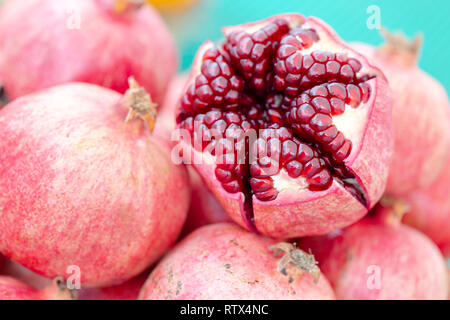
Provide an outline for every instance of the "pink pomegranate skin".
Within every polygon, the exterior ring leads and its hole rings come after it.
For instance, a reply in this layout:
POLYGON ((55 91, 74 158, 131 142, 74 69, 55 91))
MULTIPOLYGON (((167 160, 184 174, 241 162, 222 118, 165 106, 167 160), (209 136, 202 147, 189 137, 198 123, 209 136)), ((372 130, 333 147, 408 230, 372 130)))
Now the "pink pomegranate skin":
POLYGON ((334 299, 334 294, 328 282, 324 276, 320 276, 318 282, 314 284, 314 275, 301 273, 293 275, 293 281, 289 283, 289 278, 277 270, 278 259, 267 249, 277 241, 248 232, 233 224, 222 223, 206 226, 196 230, 179 243, 159 264, 151 274, 140 294, 140 299, 147 300, 221 299, 301 299, 334 299))
POLYGON ((445 257, 450 257, 450 201, 449 197, 450 183, 450 157, 444 168, 436 180, 429 186, 423 189, 413 191, 405 197, 410 207, 409 212, 404 216, 403 221, 407 224, 418 229, 424 233, 438 245, 445 257))
POLYGON ((9 258, 46 277, 69 276, 66 272, 68 267, 74 265, 80 267, 82 286, 105 286, 119 284, 138 274, 158 259, 176 240, 182 228, 188 208, 190 193, 187 173, 184 167, 173 165, 165 146, 154 139, 141 120, 124 123, 128 110, 123 104, 122 96, 114 91, 93 85, 73 83, 56 87, 15 100, 0 111, 0 228, 0 251, 9 258))
POLYGON ((102 288, 97 288, 81 289, 78 293, 78 300, 137 300, 140 291, 143 286, 149 275, 147 271, 129 280, 122 284, 114 286, 102 288))
POLYGON ((37 90, 68 82, 76 81, 92 83, 113 89, 122 93, 128 88, 127 79, 132 75, 151 94, 154 101, 161 103, 169 81, 174 74, 177 67, 177 54, 173 38, 161 18, 149 4, 138 8, 131 8, 121 13, 114 12, 114 0, 14 0, 5 2, 0 11, 0 77, 10 98, 15 98, 37 90))
MULTIPOLYGON (((195 229, 208 224, 223 222, 231 222, 231 219, 212 193, 199 175, 191 166, 187 166, 190 179, 191 189, 191 198, 190 207, 184 229, 182 234, 187 234, 195 229)), ((176 128, 176 116, 179 106, 179 102, 188 80, 188 74, 183 74, 175 76, 170 83, 161 109, 158 114, 158 118, 155 127, 155 134, 165 140, 169 141, 171 145, 175 145, 175 141, 172 138, 172 134, 176 128)))
MULTIPOLYGON (((389 166, 393 149, 392 141, 391 104, 390 90, 383 74, 367 62, 365 58, 353 50, 341 40, 331 28, 322 21, 314 17, 305 18, 297 14, 284 14, 253 23, 230 27, 224 29, 225 36, 236 30, 256 30, 259 25, 264 25, 279 19, 285 19, 292 25, 300 24, 305 28, 311 28, 317 31, 326 48, 331 48, 332 52, 342 52, 360 61, 364 71, 378 75, 367 82, 371 89, 370 99, 353 110, 354 114, 348 113, 347 122, 341 127, 348 131, 348 138, 352 140, 353 146, 350 153, 343 163, 353 172, 366 200, 365 205, 360 201, 340 183, 334 180, 328 189, 321 191, 312 191, 306 187, 297 179, 293 179, 279 188, 276 199, 262 202, 253 195, 242 192, 230 193, 225 190, 215 174, 216 165, 214 157, 207 153, 197 150, 188 142, 183 141, 183 155, 187 163, 191 163, 192 159, 204 159, 202 163, 193 165, 220 203, 235 222, 247 229, 257 231, 261 234, 283 239, 311 235, 325 234, 330 231, 350 225, 365 215, 368 211, 380 198, 385 190, 389 166), (247 205, 251 201, 251 218, 247 205)), ((213 46, 212 42, 206 42, 198 51, 193 64, 189 85, 196 83, 196 78, 200 73, 203 60, 213 46)), ((284 179, 288 175, 282 171, 276 178, 284 179)))
POLYGON ((52 283, 52 279, 44 277, 34 272, 11 260, 7 260, 1 274, 14 278, 25 283, 34 289, 41 290, 48 286, 52 283))
POLYGON ((450 138, 450 116, 448 98, 445 90, 440 83, 419 68, 416 61, 409 56, 404 57, 400 51, 397 55, 382 52, 376 48, 366 44, 354 43, 351 47, 363 54, 386 74, 392 91, 393 103, 392 112, 395 138, 394 147, 394 152, 386 190, 390 195, 403 196, 412 191, 429 185, 437 178, 444 165, 450 138), (408 170, 404 168, 414 168, 414 170, 408 170))
POLYGON ((207 187, 202 179, 196 171, 192 167, 188 167, 191 186, 191 204, 183 231, 184 235, 196 229, 209 224, 225 222, 232 222, 232 220, 225 210, 220 204, 215 197, 207 187))
POLYGON ((68 290, 59 288, 56 283, 52 284, 45 288, 39 291, 30 287, 24 283, 14 278, 6 276, 0 276, 0 300, 72 300, 72 296, 68 290))
POLYGON ((324 236, 305 238, 300 243, 300 247, 304 250, 310 249, 319 263, 319 267, 329 280, 334 289, 338 299, 362 299, 366 300, 385 299, 393 300, 402 299, 447 299, 447 272, 444 260, 437 247, 426 236, 412 228, 397 223, 393 225, 372 217, 368 217, 355 224, 343 230, 324 236), (379 281, 380 287, 374 279, 379 274, 379 281))

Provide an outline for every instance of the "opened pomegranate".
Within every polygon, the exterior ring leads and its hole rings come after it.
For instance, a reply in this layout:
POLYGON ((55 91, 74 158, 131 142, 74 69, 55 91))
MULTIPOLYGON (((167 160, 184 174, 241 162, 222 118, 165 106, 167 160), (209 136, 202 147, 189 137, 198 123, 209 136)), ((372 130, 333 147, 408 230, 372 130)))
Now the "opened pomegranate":
POLYGON ((429 186, 423 189, 414 191, 408 194, 405 198, 408 203, 410 208, 407 214, 405 214, 403 221, 409 225, 414 227, 425 233, 429 237, 438 245, 445 256, 450 258, 450 199, 449 195, 450 185, 450 158, 448 158, 447 163, 444 169, 435 181, 429 186))
POLYGON ((364 57, 356 53, 341 41, 331 28, 317 18, 308 18, 295 14, 285 14, 261 21, 223 29, 226 41, 218 46, 208 41, 200 48, 195 59, 188 87, 181 101, 181 109, 177 119, 182 137, 180 147, 185 162, 192 163, 223 206, 235 221, 249 229, 274 237, 282 238, 326 233, 334 229, 348 225, 362 217, 378 200, 384 191, 392 149, 390 92, 386 81, 380 71, 368 64, 364 57))
POLYGON ((150 5, 140 5, 134 0, 9 0, 0 9, 0 75, 7 94, 11 99, 40 89, 73 81, 89 82, 117 90, 122 93, 126 91, 128 77, 133 76, 143 85, 157 103, 161 103, 168 83, 176 70, 177 60, 176 49, 171 35, 161 18, 150 5))
POLYGON ((448 98, 445 90, 440 83, 416 66, 421 45, 421 37, 416 37, 415 41, 409 41, 401 34, 392 35, 384 31, 383 33, 387 42, 379 48, 363 44, 353 44, 352 47, 363 54, 387 75, 393 94, 393 121, 395 137, 393 158, 387 185, 387 192, 393 195, 402 196, 416 189, 425 187, 434 181, 443 168, 450 139, 450 127, 448 98))
POLYGON ((0 111, 0 241, 0 251, 11 259, 38 273, 50 278, 70 275, 68 268, 78 267, 82 286, 105 286, 119 284, 140 273, 159 258, 177 239, 184 223, 190 199, 187 171, 184 167, 174 165, 170 158, 168 147, 154 138, 142 119, 152 128, 154 117, 154 105, 146 91, 131 80, 131 87, 125 95, 94 85, 76 83, 59 86, 17 99, 0 111))
POLYGON ((151 274, 140 294, 140 299, 149 300, 167 299, 171 300, 200 299, 301 299, 334 299, 334 294, 328 282, 318 269, 314 259, 309 255, 286 243, 277 245, 275 240, 248 232, 233 224, 222 223, 211 225, 197 229, 176 246, 159 264, 151 274), (285 248, 287 249, 282 257, 276 255, 285 248))
POLYGON ((341 231, 336 231, 328 235, 303 239, 300 243, 300 247, 304 250, 310 250, 318 261, 320 269, 329 280, 334 289, 338 299, 387 299, 391 300, 406 299, 446 299, 448 287, 447 280, 447 272, 444 260, 437 247, 423 234, 410 227, 400 224, 401 215, 398 209, 380 206, 367 217, 355 224, 341 231))
POLYGON ((39 291, 18 280, 11 277, 5 276, 0 276, 0 300, 71 300, 75 297, 74 292, 67 289, 64 283, 63 279, 59 278, 54 280, 52 284, 45 288, 39 291))

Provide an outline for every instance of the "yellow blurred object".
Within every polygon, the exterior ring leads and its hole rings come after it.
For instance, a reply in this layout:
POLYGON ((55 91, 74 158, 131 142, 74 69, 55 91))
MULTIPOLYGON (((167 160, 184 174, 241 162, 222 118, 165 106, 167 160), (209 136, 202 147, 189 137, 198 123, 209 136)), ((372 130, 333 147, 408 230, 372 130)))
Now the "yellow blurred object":
POLYGON ((183 11, 193 6, 199 0, 144 0, 148 3, 152 5, 158 9, 159 10, 165 13, 174 13, 183 11))

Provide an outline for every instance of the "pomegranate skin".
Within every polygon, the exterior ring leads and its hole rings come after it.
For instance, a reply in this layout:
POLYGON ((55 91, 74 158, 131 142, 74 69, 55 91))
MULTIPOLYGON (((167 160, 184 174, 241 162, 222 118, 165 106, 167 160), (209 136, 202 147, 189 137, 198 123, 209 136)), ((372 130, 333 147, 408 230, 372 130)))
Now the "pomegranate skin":
MULTIPOLYGON (((231 222, 231 219, 212 193, 205 184, 200 176, 190 165, 187 166, 190 179, 191 189, 191 196, 190 207, 184 229, 182 234, 186 234, 204 225, 223 222, 231 222)), ((176 128, 176 116, 179 106, 179 102, 188 80, 188 74, 181 74, 173 78, 169 85, 161 110, 158 115, 158 119, 156 126, 155 133, 163 139, 166 140, 174 147, 175 143, 172 139, 172 134, 176 128)))
POLYGON ((11 260, 7 260, 4 268, 2 274, 16 279, 25 283, 34 289, 41 290, 48 286, 52 283, 52 279, 47 278, 40 275, 34 272, 11 260))
POLYGON ((268 247, 275 244, 274 240, 248 232, 233 224, 222 223, 203 227, 193 232, 178 244, 160 263, 151 274, 140 294, 140 299, 145 300, 226 299, 234 300, 241 299, 334 299, 334 294, 327 280, 322 275, 315 284, 313 274, 298 273, 293 276, 293 281, 289 283, 289 278, 277 270, 278 259, 269 251, 268 247))
POLYGON ((116 92, 94 85, 73 83, 56 87, 17 99, 1 110, 0 115, 0 221, 0 251, 7 257, 33 271, 50 278, 57 276, 69 277, 68 266, 79 266, 83 287, 112 285, 119 284, 137 275, 162 256, 176 240, 182 228, 188 209, 190 194, 186 169, 182 166, 173 166, 166 146, 154 138, 141 120, 124 123, 128 110, 123 104, 123 97, 116 92))
POLYGON ((450 257, 450 200, 448 194, 450 187, 450 157, 446 165, 437 179, 429 186, 423 189, 414 191, 408 194, 405 198, 409 205, 410 209, 404 217, 403 222, 418 229, 424 233, 439 246, 445 257, 450 257))
POLYGON ((450 141, 450 114, 447 94, 441 84, 418 67, 415 60, 398 52, 398 57, 393 53, 385 53, 372 46, 355 42, 352 47, 367 57, 372 63, 378 67, 386 74, 392 91, 393 103, 392 112, 394 131, 394 152, 386 189, 387 193, 397 196, 405 196, 408 192, 428 186, 437 178, 445 163, 448 148, 450 141), (405 168, 414 168, 414 170, 405 170, 405 168))
POLYGON ((102 288, 97 288, 81 289, 78 293, 78 300, 137 300, 140 291, 143 286, 149 275, 147 271, 129 280, 122 284, 114 286, 102 288))
POLYGON ((47 287, 39 291, 32 288, 20 281, 11 277, 5 276, 0 276, 0 300, 72 300, 73 298, 71 292, 65 288, 61 287, 56 281, 47 287))
POLYGON ((154 101, 161 103, 169 81, 176 71, 177 65, 177 54, 173 38, 161 18, 152 7, 148 5, 118 13, 113 12, 114 0, 15 0, 6 2, 0 10, 0 74, 8 96, 13 99, 37 90, 73 81, 88 82, 111 88, 122 93, 128 88, 127 83, 128 76, 134 76, 141 85, 151 94, 154 101))
POLYGON ((321 270, 329 280, 334 289, 338 299, 362 299, 366 300, 385 299, 391 300, 406 299, 447 299, 447 272, 444 260, 438 249, 426 236, 412 228, 399 224, 391 225, 371 217, 367 217, 359 222, 343 230, 324 236, 305 238, 299 244, 303 250, 311 250, 318 262, 321 270))
MULTIPOLYGON (((242 192, 230 193, 225 190, 215 174, 215 158, 209 154, 197 150, 188 142, 182 141, 183 154, 186 163, 192 163, 192 159, 202 159, 203 163, 193 165, 220 203, 235 222, 246 228, 268 236, 281 239, 323 234, 350 225, 364 216, 384 194, 393 148, 390 89, 383 74, 376 68, 369 64, 365 58, 346 45, 326 23, 314 17, 305 18, 297 14, 283 14, 261 21, 223 29, 226 36, 234 31, 252 29, 280 18, 285 19, 292 24, 300 23, 303 27, 315 29, 327 45, 358 59, 363 64, 363 69, 379 75, 367 81, 372 90, 369 100, 354 110, 361 113, 354 116, 354 121, 350 125, 346 123, 345 127, 349 129, 353 145, 351 152, 345 160, 345 165, 355 174, 364 194, 366 203, 362 203, 335 180, 328 189, 321 191, 312 191, 295 181, 280 187, 276 200, 264 201, 258 200, 255 196, 251 196, 252 218, 248 218, 246 195, 242 192)), ((199 72, 203 57, 214 44, 207 42, 198 51, 194 62, 189 84, 193 84, 199 72)), ((288 175, 281 171, 282 179, 288 175)))
POLYGON ((183 231, 183 234, 187 234, 196 229, 209 224, 225 222, 232 222, 232 220, 223 207, 218 202, 216 198, 206 186, 204 182, 197 172, 189 166, 188 169, 191 185, 191 204, 183 231))

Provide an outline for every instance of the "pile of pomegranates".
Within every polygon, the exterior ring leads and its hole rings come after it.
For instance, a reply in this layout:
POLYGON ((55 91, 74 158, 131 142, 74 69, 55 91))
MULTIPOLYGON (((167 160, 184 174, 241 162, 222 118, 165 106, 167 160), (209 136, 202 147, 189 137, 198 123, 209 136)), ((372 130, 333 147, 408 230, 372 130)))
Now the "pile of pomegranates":
POLYGON ((449 294, 450 222, 450 110, 445 89, 417 66, 422 38, 411 41, 400 35, 382 31, 387 43, 378 48, 364 44, 343 42, 332 28, 318 18, 286 13, 259 21, 223 28, 224 38, 216 43, 207 41, 199 47, 189 74, 175 75, 177 61, 175 44, 169 31, 149 0, 10 0, 0 7, 0 77, 2 88, 0 100, 0 300, 108 300, 287 299, 447 299, 449 294))

